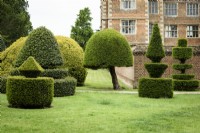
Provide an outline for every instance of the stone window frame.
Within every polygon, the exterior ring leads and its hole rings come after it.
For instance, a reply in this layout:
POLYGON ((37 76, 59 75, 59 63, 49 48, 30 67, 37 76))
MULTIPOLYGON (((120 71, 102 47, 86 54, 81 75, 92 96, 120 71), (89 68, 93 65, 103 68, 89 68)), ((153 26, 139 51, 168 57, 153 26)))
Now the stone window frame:
POLYGON ((148 0, 148 4, 149 10, 148 8, 149 14, 159 14, 159 2, 156 0, 148 0), (156 3, 156 4, 155 5, 155 3, 156 3))
POLYGON ((165 25, 164 29, 165 28, 164 34, 165 33, 164 37, 165 35, 165 38, 178 38, 178 26, 174 24, 170 24, 172 25, 165 25), (175 29, 174 30, 174 28, 175 28, 175 29))
POLYGON ((164 15, 170 17, 177 17, 178 15, 178 3, 174 2, 165 2, 164 5, 164 15), (175 5, 176 8, 175 8, 171 5, 175 5), (175 15, 173 11, 176 11, 176 13, 175 15), (168 3, 168 7, 166 7, 167 5, 168 3))
POLYGON ((199 15, 199 4, 197 3, 187 3, 186 6, 186 15, 189 16, 194 17, 198 17, 199 15), (191 7, 191 6, 189 7, 187 6, 190 5, 192 5, 192 9, 192 13, 189 11, 191 11, 190 7, 191 7), (198 8, 196 9, 194 9, 194 6, 195 5, 197 6, 195 8, 198 8), (198 14, 193 14, 196 12, 198 14), (190 15, 189 13, 190 13, 191 13, 190 15))
POLYGON ((136 33, 136 20, 132 19, 124 19, 120 21, 120 30, 122 34, 127 35, 135 35, 136 33), (123 21, 128 21, 127 25, 125 25, 124 26, 123 21), (130 21, 133 21, 133 24, 131 25, 130 26, 130 21), (124 32, 123 28, 124 29, 126 29, 124 30, 128 32, 124 32), (131 31, 133 32, 130 32, 131 31))
POLYGON ((189 38, 199 38, 199 25, 187 25, 186 30, 186 37, 189 38), (194 28, 195 27, 197 28, 194 28))
POLYGON ((120 9, 125 10, 135 10, 136 8, 136 0, 120 0, 120 9), (125 8, 124 6, 124 2, 129 2, 127 3, 128 5, 127 6, 129 7, 125 8), (133 5, 132 6, 131 8, 131 1, 133 5))
POLYGON ((153 35, 153 28, 154 24, 153 23, 149 23, 149 41, 151 38, 152 33, 153 35))

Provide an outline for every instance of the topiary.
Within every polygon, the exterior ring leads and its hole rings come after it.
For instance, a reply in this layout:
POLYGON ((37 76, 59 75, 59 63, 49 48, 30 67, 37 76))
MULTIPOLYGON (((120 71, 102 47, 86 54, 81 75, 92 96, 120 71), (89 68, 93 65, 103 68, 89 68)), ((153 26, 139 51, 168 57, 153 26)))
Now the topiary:
POLYGON ((158 78, 162 76, 165 70, 167 69, 168 65, 167 64, 157 63, 146 63, 145 65, 145 69, 146 68, 148 72, 150 77, 154 78, 158 78))
POLYGON ((59 66, 63 64, 63 61, 58 47, 57 42, 52 32, 44 27, 39 27, 31 32, 28 37, 26 41, 24 46, 20 52, 16 60, 15 65, 17 67, 19 67, 29 56, 33 56, 39 63, 43 68, 53 68, 57 66, 59 66))
POLYGON ((77 85, 79 86, 83 86, 87 75, 87 70, 83 67, 72 67, 74 68, 69 68, 69 72, 70 76, 74 77, 77 81, 77 85))
POLYGON ((69 74, 68 69, 46 69, 39 75, 42 77, 51 77, 55 79, 63 79, 67 77, 68 75, 69 77, 69 74))
POLYGON ((70 38, 62 36, 56 36, 56 37, 60 51, 63 58, 63 65, 59 67, 64 68, 75 67, 79 67, 83 66, 83 62, 84 54, 83 50, 79 45, 77 42, 70 38))
POLYGON ((105 68, 109 68, 111 75, 113 83, 113 88, 115 89, 119 89, 120 87, 118 83, 117 77, 115 71, 115 66, 120 67, 124 66, 127 67, 132 66, 133 62, 133 58, 130 46, 125 37, 115 30, 113 29, 107 29, 97 32, 88 40, 85 51, 84 64, 85 67, 94 69, 105 68))
POLYGON ((0 79, 0 93, 1 93, 5 94, 6 92, 6 87, 7 77, 3 76, 1 76, 0 79))
POLYGON ((4 51, 6 47, 5 43, 2 36, 0 34, 0 52, 4 51))

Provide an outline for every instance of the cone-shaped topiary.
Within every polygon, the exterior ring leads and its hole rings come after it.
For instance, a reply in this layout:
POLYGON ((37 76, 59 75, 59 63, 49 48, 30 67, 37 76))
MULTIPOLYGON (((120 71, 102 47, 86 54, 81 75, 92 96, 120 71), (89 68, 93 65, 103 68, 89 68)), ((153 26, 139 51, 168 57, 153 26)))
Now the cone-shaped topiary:
POLYGON ((158 25, 159 24, 155 24, 153 28, 153 34, 151 38, 150 43, 147 50, 146 57, 150 59, 152 62, 157 63, 155 62, 160 62, 163 57, 165 57, 165 53, 163 48, 161 34, 160 36, 160 31, 158 25))
POLYGON ((85 51, 84 66, 90 68, 96 69, 101 68, 109 68, 112 78, 113 83, 113 87, 114 89, 118 89, 120 88, 118 83, 117 78, 115 71, 115 66, 121 67, 124 66, 129 67, 127 66, 132 66, 133 61, 133 57, 132 55, 130 46, 124 36, 120 34, 120 33, 113 29, 106 29, 96 33, 91 37, 87 43, 85 51))
POLYGON ((40 75, 40 73, 44 71, 44 70, 38 63, 34 58, 35 57, 30 56, 19 68, 20 74, 21 72, 24 76, 28 77, 32 77, 35 78, 40 75))
POLYGON ((57 66, 59 66, 63 64, 63 61, 58 47, 57 42, 52 32, 44 27, 39 27, 31 32, 26 41, 24 46, 20 52, 16 60, 15 65, 17 67, 19 67, 29 56, 33 56, 39 63, 43 68, 53 68, 57 66))

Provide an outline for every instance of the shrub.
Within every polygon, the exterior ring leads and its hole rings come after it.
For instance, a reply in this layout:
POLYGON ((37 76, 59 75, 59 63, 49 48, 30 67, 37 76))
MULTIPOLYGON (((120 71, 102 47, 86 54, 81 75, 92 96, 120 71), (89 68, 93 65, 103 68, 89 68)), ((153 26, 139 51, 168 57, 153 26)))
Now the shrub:
POLYGON ((192 68, 193 65, 189 64, 173 64, 173 69, 181 71, 181 73, 185 73, 185 70, 188 69, 192 68))
POLYGON ((195 76, 194 75, 184 74, 176 74, 172 75, 172 78, 175 79, 186 80, 190 80, 194 78, 195 76))
POLYGON ((154 78, 158 78, 161 77, 165 70, 167 69, 168 65, 167 64, 155 63, 147 63, 146 65, 145 63, 145 68, 146 68, 148 72, 150 77, 154 78))
POLYGON ((55 79, 54 88, 54 96, 57 97, 70 96, 75 94, 75 90, 76 86, 77 83, 75 78, 71 77, 67 77, 64 79, 55 79))
POLYGON ((178 47, 187 47, 187 40, 185 39, 178 39, 178 47))
POLYGON ((63 68, 75 67, 79 67, 83 66, 83 62, 84 54, 83 50, 79 45, 77 42, 70 38, 62 36, 56 36, 56 37, 60 51, 63 58, 63 65, 60 67, 63 68))
POLYGON ((174 48, 173 49, 172 54, 173 58, 177 59, 181 61, 181 63, 185 63, 186 60, 191 58, 192 56, 192 48, 182 47, 176 47, 174 48))
POLYGON ((174 78, 173 82, 173 86, 174 90, 181 91, 194 91, 198 88, 199 84, 199 81, 197 80, 175 80, 174 78))
POLYGON ((146 54, 146 57, 150 59, 152 62, 157 63, 155 62, 160 62, 163 57, 165 57, 165 53, 163 48, 161 35, 160 34, 160 30, 158 26, 158 24, 155 24, 153 28, 153 34, 150 41, 146 54))
POLYGON ((51 31, 50 31, 44 27, 39 27, 31 32, 28 37, 26 41, 24 46, 20 52, 16 60, 15 65, 17 67, 19 67, 29 56, 33 56, 43 68, 53 68, 57 66, 59 66, 63 64, 63 61, 58 47, 57 42, 51 31))
POLYGON ((155 78, 141 78, 139 81, 139 95, 140 97, 157 98, 162 98, 160 97, 167 98, 172 98, 173 96, 172 83, 172 79, 155 78))
POLYGON ((69 76, 69 74, 68 69, 44 69, 46 70, 39 75, 42 77, 51 77, 55 79, 62 79, 68 76, 69 76))
POLYGON ((10 105, 10 106, 14 107, 31 108, 39 108, 50 107, 51 104, 53 99, 54 87, 54 80, 51 78, 44 77, 36 78, 27 78, 20 76, 17 76, 13 77, 8 77, 7 81, 6 92, 8 101, 10 105))
POLYGON ((72 67, 74 68, 69 68, 69 72, 70 76, 74 77, 77 81, 77 85, 79 86, 83 86, 87 75, 87 70, 83 67, 72 67))
POLYGON ((6 87, 7 77, 1 76, 0 79, 0 92, 4 94, 6 93, 6 87))
POLYGON ((16 68, 14 69, 12 69, 9 74, 11 76, 22 76, 22 75, 18 69, 16 68))
POLYGON ((0 34, 0 52, 4 51, 6 47, 5 43, 2 36, 0 34))

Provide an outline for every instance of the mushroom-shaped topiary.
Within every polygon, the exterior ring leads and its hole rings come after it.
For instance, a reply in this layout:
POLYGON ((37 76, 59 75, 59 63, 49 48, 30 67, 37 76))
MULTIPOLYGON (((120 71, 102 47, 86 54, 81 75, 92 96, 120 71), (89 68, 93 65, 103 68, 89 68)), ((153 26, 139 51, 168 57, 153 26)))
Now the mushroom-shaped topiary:
POLYGON ((63 60, 62 59, 61 54, 58 47, 57 42, 52 32, 44 27, 39 27, 31 32, 26 41, 24 46, 20 52, 16 60, 15 65, 17 67, 19 67, 29 56, 33 56, 43 68, 54 68, 63 64, 63 60))
POLYGON ((24 76, 32 78, 35 78, 40 75, 40 73, 44 71, 44 70, 38 63, 34 58, 35 57, 30 56, 19 68, 20 74, 21 72, 24 76))
POLYGON ((117 77, 115 71, 115 66, 120 67, 124 66, 127 67, 132 66, 133 60, 133 58, 129 44, 125 38, 125 37, 115 30, 113 29, 106 29, 96 33, 91 37, 87 43, 85 51, 84 66, 90 68, 96 69, 101 68, 109 68, 111 76, 112 76, 113 88, 115 89, 119 89, 120 87, 118 83, 117 77))

